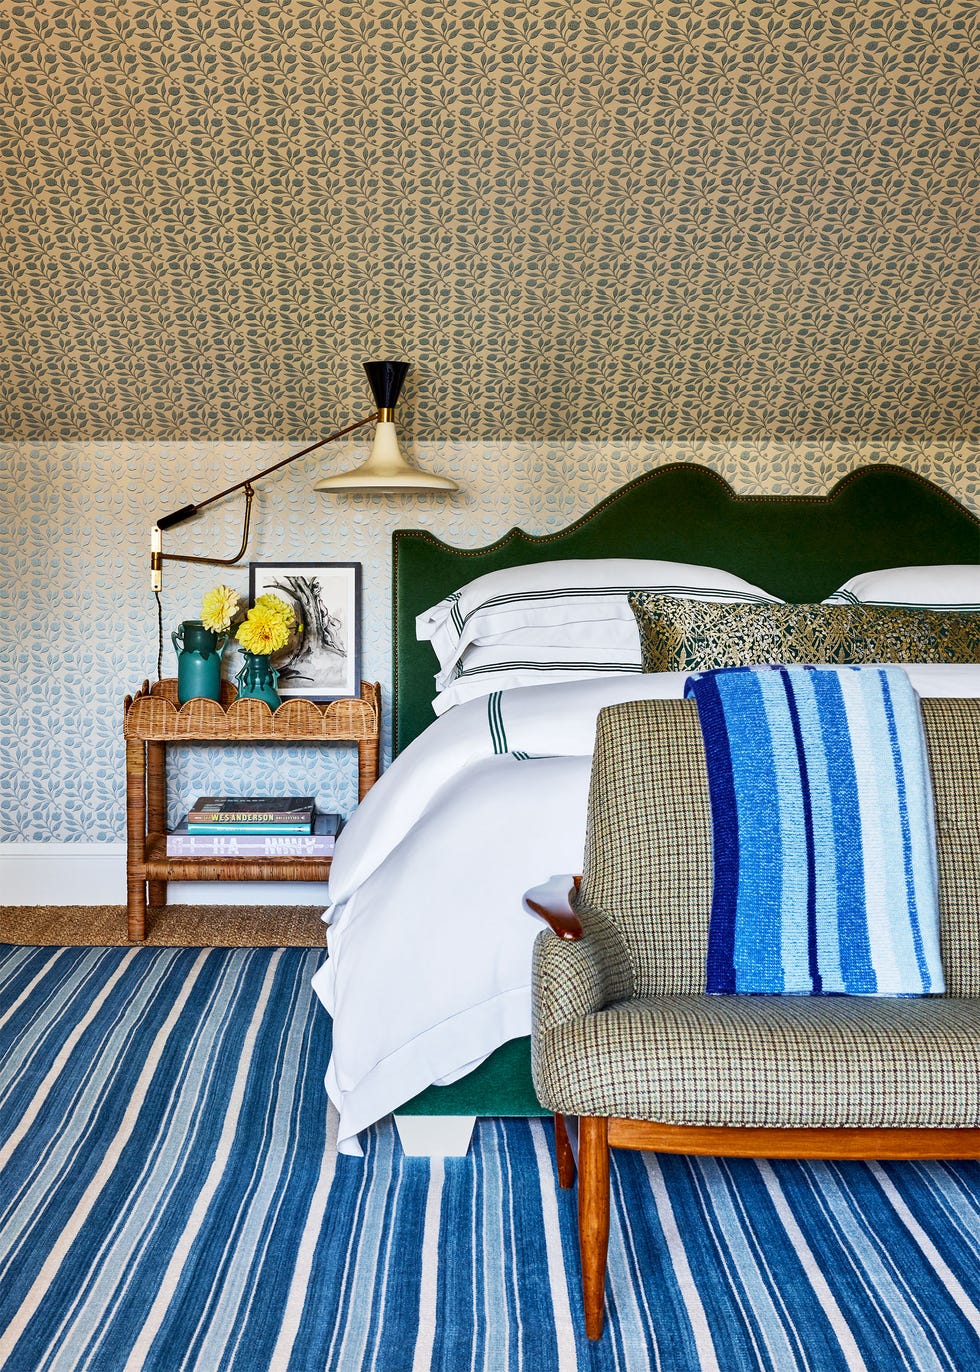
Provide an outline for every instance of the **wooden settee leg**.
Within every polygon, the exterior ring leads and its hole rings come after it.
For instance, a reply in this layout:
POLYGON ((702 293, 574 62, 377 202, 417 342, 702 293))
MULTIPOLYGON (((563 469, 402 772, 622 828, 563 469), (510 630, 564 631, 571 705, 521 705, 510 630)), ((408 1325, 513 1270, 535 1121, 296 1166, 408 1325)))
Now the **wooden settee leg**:
POLYGON ((564 1115, 556 1112, 554 1119, 557 1173, 560 1186, 565 1189, 571 1188, 574 1184, 576 1168, 575 1159, 568 1133, 564 1115))
POLYGON ((604 1293, 610 1218, 610 1194, 608 1120, 603 1117, 581 1117, 579 1121, 579 1193, 578 1216, 586 1332, 590 1340, 601 1338, 604 1310, 604 1293))

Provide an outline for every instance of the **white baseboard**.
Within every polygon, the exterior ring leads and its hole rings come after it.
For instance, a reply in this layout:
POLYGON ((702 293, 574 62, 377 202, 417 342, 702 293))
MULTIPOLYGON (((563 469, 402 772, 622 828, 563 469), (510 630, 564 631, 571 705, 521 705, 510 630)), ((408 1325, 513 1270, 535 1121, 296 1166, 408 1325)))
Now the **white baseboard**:
MULTIPOLYGON (((51 905, 124 905, 126 901, 126 843, 0 843, 0 905, 18 906, 51 905)), ((279 882, 168 882, 168 904, 261 905, 279 904, 315 906, 327 904, 327 883, 279 882)))

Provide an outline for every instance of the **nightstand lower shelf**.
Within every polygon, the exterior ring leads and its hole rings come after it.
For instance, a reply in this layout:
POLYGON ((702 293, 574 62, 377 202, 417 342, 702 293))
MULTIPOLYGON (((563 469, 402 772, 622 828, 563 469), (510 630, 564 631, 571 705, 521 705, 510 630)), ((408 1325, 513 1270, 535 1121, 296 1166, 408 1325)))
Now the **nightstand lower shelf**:
POLYGON ((242 881, 263 881, 267 880, 324 882, 328 880, 332 857, 293 857, 280 855, 265 857, 192 857, 167 855, 166 835, 152 834, 146 837, 146 856, 143 866, 146 881, 188 880, 201 881, 231 880, 242 881))

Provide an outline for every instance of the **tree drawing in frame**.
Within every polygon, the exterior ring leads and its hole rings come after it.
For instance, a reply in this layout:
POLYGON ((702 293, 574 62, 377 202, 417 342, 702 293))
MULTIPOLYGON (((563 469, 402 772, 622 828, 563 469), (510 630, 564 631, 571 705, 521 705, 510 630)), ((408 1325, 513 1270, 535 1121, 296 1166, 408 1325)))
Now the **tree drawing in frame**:
POLYGON ((250 564, 250 602, 263 594, 274 593, 292 607, 296 615, 296 625, 285 648, 273 656, 272 665, 279 671, 278 692, 284 699, 296 696, 320 701, 358 695, 360 688, 360 564, 348 563, 285 564, 255 563, 250 564))

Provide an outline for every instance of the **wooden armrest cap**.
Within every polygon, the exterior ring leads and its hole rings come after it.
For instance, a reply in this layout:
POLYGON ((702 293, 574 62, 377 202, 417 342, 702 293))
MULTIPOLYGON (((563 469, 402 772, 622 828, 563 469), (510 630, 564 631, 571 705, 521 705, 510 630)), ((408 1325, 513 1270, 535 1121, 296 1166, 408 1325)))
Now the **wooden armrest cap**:
POLYGON ((558 876, 528 891, 523 898, 523 907, 530 913, 544 920, 555 935, 567 941, 579 941, 583 935, 582 925, 571 904, 571 897, 579 888, 581 876, 558 876))

